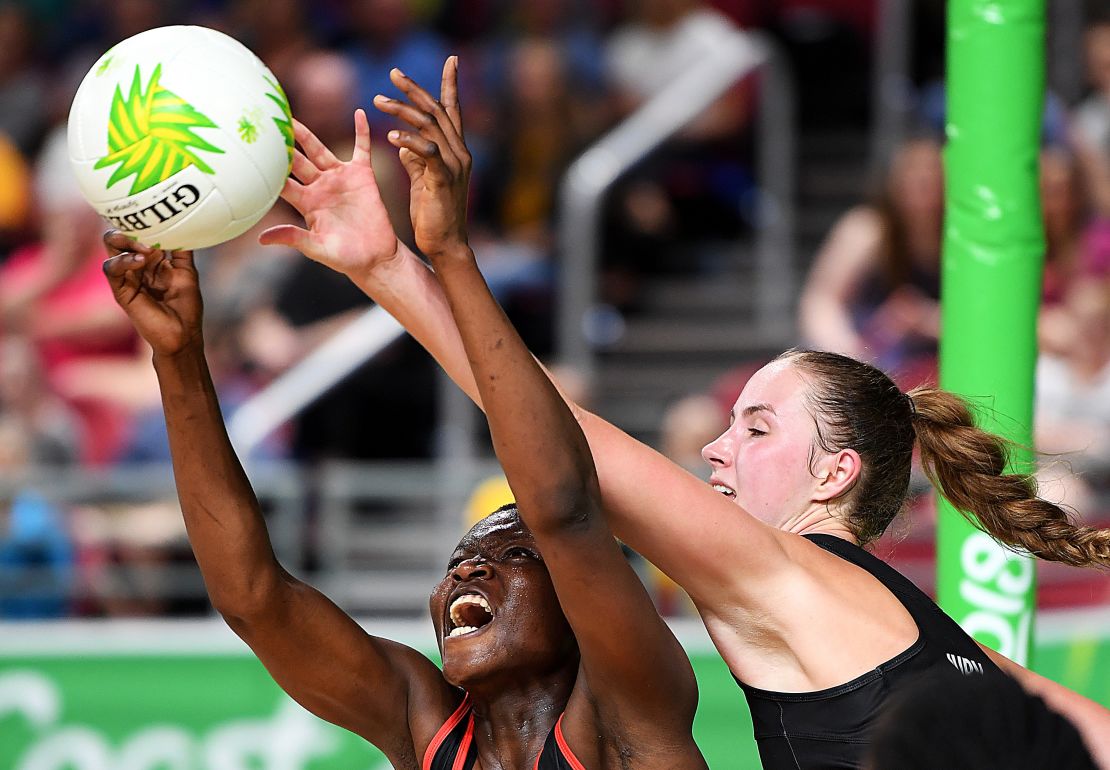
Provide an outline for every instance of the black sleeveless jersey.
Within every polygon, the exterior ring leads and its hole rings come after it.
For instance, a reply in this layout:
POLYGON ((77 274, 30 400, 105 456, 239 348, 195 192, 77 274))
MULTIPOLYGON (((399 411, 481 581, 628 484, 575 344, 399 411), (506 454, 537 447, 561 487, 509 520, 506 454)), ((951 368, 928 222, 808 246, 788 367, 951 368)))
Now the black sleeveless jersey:
POLYGON ((883 709, 884 702, 894 692, 921 677, 955 669, 970 676, 1004 676, 971 637, 912 582, 878 558, 842 538, 818 533, 804 536, 823 549, 866 570, 894 594, 907 609, 918 627, 919 636, 912 646, 889 661, 847 683, 817 692, 781 693, 752 688, 737 680, 744 692, 751 712, 755 736, 764 770, 823 768, 861 768, 870 730, 883 709))
MULTIPOLYGON (((473 770, 477 760, 477 751, 473 742, 474 720, 469 697, 468 695, 435 735, 424 755, 422 770, 473 770)), ((532 770, 585 770, 566 743, 561 728, 562 714, 548 735, 543 748, 537 758, 532 770)))

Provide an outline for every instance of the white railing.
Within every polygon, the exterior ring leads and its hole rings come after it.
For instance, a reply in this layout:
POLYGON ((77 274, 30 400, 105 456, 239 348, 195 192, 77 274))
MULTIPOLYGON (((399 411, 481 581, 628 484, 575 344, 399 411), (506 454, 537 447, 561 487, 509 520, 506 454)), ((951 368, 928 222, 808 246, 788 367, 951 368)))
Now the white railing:
POLYGON ((597 278, 601 244, 601 212, 605 194, 622 175, 695 118, 738 81, 762 68, 766 77, 760 95, 757 129, 757 172, 760 196, 755 286, 757 323, 764 330, 782 329, 793 291, 793 191, 794 133, 792 85, 782 58, 766 36, 734 30, 722 30, 716 41, 705 46, 705 56, 582 154, 569 168, 561 189, 559 316, 557 320, 557 342, 560 359, 588 375, 593 374, 593 352, 588 328, 597 302, 597 278))
MULTIPOLYGON (((703 111, 728 88, 761 66, 765 71, 757 129, 757 171, 761 192, 756 265, 757 322, 765 329, 779 329, 793 291, 793 93, 782 61, 767 38, 737 31, 724 32, 715 45, 707 45, 705 57, 577 159, 567 172, 562 188, 563 218, 560 233, 562 259, 556 341, 561 358, 589 374, 592 368, 591 350, 583 329, 595 301, 599 243, 599 208, 604 193, 622 173, 703 111)), ((246 459, 260 441, 405 332, 382 308, 373 308, 339 332, 241 406, 229 421, 228 432, 240 457, 246 459)), ((450 387, 442 389, 439 456, 463 461, 472 454, 473 411, 450 387)))
MULTIPOLYGON (((251 483, 263 511, 274 551, 286 569, 322 588, 341 605, 359 613, 418 614, 424 611, 429 590, 442 576, 445 562, 468 525, 465 510, 472 489, 499 470, 494 462, 475 460, 445 472, 441 463, 427 460, 365 463, 329 461, 311 469, 285 463, 249 465, 251 483)), ((0 511, 9 502, 32 494, 49 506, 56 520, 40 525, 41 532, 21 544, 24 559, 0 565, 0 607, 10 599, 60 600, 70 607, 136 600, 159 604, 174 600, 205 601, 205 588, 196 565, 183 558, 188 548, 184 529, 163 524, 136 532, 128 527, 151 515, 176 518, 174 478, 169 464, 91 470, 42 468, 18 475, 0 474, 0 511), (65 553, 57 552, 56 563, 45 563, 37 550, 54 543, 66 543, 65 553), (80 559, 78 553, 124 554, 124 558, 80 559), (142 560, 129 557, 138 545, 146 556, 142 560)))
POLYGON ((399 323, 380 307, 374 307, 345 326, 302 360, 244 403, 228 422, 228 433, 240 458, 246 459, 261 441, 357 368, 405 333, 399 323))

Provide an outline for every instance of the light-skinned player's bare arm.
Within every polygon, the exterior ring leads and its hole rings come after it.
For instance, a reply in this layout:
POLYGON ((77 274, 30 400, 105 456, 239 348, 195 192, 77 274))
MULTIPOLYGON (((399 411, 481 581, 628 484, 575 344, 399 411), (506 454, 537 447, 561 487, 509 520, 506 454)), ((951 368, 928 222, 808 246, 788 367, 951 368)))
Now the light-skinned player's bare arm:
MULTIPOLYGON (((294 173, 301 181, 289 180, 282 196, 305 217, 307 229, 285 224, 262 233, 262 244, 285 244, 344 274, 401 323, 473 401, 482 404, 447 298, 430 268, 395 236, 385 213, 370 163, 370 132, 364 112, 355 113, 356 149, 350 162, 339 161, 306 127, 295 121, 296 142, 317 160, 311 162, 299 150, 294 160, 294 173)), ((573 403, 568 404, 583 429, 595 458, 606 514, 614 532, 664 570, 707 607, 717 602, 736 603, 731 590, 757 590, 760 567, 775 571, 785 562, 775 557, 780 538, 774 530, 738 516, 734 505, 713 491, 699 479, 597 416, 573 403), (745 564, 749 580, 738 583, 734 553, 737 546, 751 553, 745 564), (682 518, 673 516, 675 510, 684 510, 682 518)), ((411 152, 401 149, 401 163, 419 163, 411 152)), ((395 70, 391 75, 397 85, 405 82, 404 75, 395 70)))

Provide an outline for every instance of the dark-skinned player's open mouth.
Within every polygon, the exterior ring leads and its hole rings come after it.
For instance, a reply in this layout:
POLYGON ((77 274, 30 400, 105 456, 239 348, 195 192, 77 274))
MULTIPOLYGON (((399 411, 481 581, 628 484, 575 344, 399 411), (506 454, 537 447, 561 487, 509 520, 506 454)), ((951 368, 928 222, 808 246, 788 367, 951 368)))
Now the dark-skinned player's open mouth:
POLYGON ((492 622, 494 618, 493 608, 485 597, 473 591, 467 591, 453 599, 450 604, 445 625, 445 638, 456 638, 476 633, 492 622))

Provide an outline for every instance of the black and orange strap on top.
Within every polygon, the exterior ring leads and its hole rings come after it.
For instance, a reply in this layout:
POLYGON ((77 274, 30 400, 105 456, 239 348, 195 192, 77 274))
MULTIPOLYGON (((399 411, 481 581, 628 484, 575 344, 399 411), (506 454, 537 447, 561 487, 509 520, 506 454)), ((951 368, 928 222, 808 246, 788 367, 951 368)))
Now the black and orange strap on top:
POLYGON ((543 749, 537 758, 534 770, 586 770, 570 749, 565 740, 562 730, 563 715, 560 715, 553 729, 546 739, 543 749))
POLYGON ((426 749, 421 770, 472 770, 477 758, 477 752, 473 743, 474 721, 469 695, 467 695, 456 710, 439 729, 426 749))
MULTIPOLYGON (((472 770, 477 760, 477 751, 473 741, 474 720, 469 697, 467 695, 457 709, 437 732, 425 752, 422 770, 472 770)), ((566 743, 562 730, 562 715, 561 714, 536 760, 533 770, 586 770, 566 743)))

